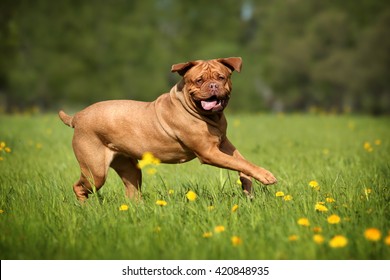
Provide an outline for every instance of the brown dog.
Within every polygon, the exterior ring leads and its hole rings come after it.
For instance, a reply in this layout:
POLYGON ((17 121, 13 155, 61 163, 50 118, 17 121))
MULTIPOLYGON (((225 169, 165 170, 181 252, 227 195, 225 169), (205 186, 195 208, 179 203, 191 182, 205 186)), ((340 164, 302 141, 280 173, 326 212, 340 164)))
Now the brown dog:
POLYGON ((189 161, 196 157, 203 163, 223 168, 239 171, 243 188, 246 193, 252 194, 252 177, 264 184, 271 184, 276 183, 276 179, 270 172, 247 161, 242 156, 226 137, 227 124, 223 111, 229 101, 231 89, 231 82, 230 77, 233 71, 241 72, 242 58, 232 57, 203 61, 195 61, 173 65, 171 71, 177 72, 183 77, 181 81, 171 89, 170 93, 163 94, 153 102, 142 102, 127 100, 115 100, 96 103, 79 112, 73 118, 60 110, 59 115, 62 121, 67 125, 74 128, 73 149, 81 169, 81 177, 73 186, 75 194, 79 200, 85 200, 94 189, 99 190, 105 182, 109 166, 113 168, 121 178, 126 188, 126 195, 131 198, 140 196, 140 190, 142 179, 141 171, 136 164, 145 152, 150 152, 164 163, 181 163, 189 161))

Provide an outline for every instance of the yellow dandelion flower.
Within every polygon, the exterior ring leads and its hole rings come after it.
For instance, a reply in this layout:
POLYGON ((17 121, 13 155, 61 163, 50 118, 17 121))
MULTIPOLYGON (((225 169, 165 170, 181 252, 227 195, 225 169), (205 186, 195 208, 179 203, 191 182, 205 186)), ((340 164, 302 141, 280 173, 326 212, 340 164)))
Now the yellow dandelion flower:
POLYGON ((334 203, 335 201, 335 199, 331 197, 327 197, 326 200, 326 202, 330 203, 334 203))
POLYGON ((333 248, 340 248, 345 247, 348 243, 348 239, 342 235, 335 235, 329 242, 329 246, 333 248))
POLYGON ((4 148, 6 147, 6 143, 3 141, 1 142, 0 143, 0 151, 4 148))
POLYGON ((289 201, 293 199, 294 198, 290 195, 286 195, 282 198, 286 201, 289 201))
POLYGON ((137 167, 140 169, 144 168, 145 166, 152 165, 159 165, 161 161, 157 158, 151 153, 149 152, 147 152, 143 154, 142 159, 138 161, 137 167))
POLYGON ((214 228, 214 230, 216 233, 220 233, 225 231, 225 227, 221 225, 217 226, 214 228))
POLYGON ((125 204, 122 204, 119 208, 120 211, 127 211, 129 208, 129 206, 125 204))
POLYGON ((321 233, 322 232, 322 228, 320 227, 313 227, 313 232, 316 233, 321 233))
POLYGON ((235 206, 234 204, 231 210, 232 212, 236 212, 239 207, 236 203, 235 206))
POLYGON ((242 239, 240 237, 236 236, 232 236, 231 238, 231 242, 233 246, 237 246, 242 244, 242 239))
POLYGON ((213 233, 211 232, 207 232, 203 233, 202 237, 205 238, 209 238, 213 236, 213 233))
POLYGON ((6 153, 11 153, 11 148, 7 147, 5 147, 4 150, 6 153))
POLYGON ((4 212, 4 210, 0 210, 0 214, 3 214, 4 212))
POLYGON ((306 218, 301 218, 299 219, 298 219, 297 223, 299 224, 297 225, 306 226, 306 227, 310 226, 310 223, 308 219, 306 218))
POLYGON ((156 203, 156 205, 162 206, 166 206, 167 204, 167 202, 163 200, 157 200, 156 203))
POLYGON ((381 145, 382 141, 380 139, 376 139, 378 140, 375 140, 374 144, 378 146, 381 145))
POLYGON ((284 192, 280 191, 276 192, 275 196, 278 197, 283 197, 284 196, 284 192))
POLYGON ((341 220, 339 216, 334 214, 332 215, 327 218, 327 220, 329 224, 338 224, 340 221, 341 220))
POLYGON ((387 246, 390 246, 390 233, 389 235, 385 237, 384 241, 387 246))
POLYGON ((371 146, 370 142, 365 142, 363 145, 364 149, 368 152, 372 152, 373 150, 372 146, 371 146))
POLYGON ((174 194, 174 190, 173 189, 169 189, 171 190, 168 190, 168 194, 170 195, 174 194))
POLYGON ((288 238, 289 241, 297 241, 299 239, 298 235, 290 235, 288 238))
POLYGON ((372 241, 379 241, 381 237, 381 231, 379 229, 375 228, 369 228, 365 230, 364 235, 367 240, 372 241))
POLYGON ((192 191, 188 191, 186 195, 186 198, 190 201, 195 201, 197 197, 197 194, 196 193, 192 191))
POLYGON ((313 189, 318 191, 319 189, 320 191, 320 187, 318 182, 314 180, 313 180, 309 182, 309 186, 313 189))
POLYGON ((315 206, 315 210, 321 212, 327 212, 328 210, 328 209, 325 205, 324 206, 322 202, 318 202, 315 206))
POLYGON ((324 241, 324 237, 320 234, 315 234, 313 237, 313 241, 318 244, 322 244, 324 241))
POLYGON ((2 157, 0 157, 0 161, 3 161, 5 159, 2 157))

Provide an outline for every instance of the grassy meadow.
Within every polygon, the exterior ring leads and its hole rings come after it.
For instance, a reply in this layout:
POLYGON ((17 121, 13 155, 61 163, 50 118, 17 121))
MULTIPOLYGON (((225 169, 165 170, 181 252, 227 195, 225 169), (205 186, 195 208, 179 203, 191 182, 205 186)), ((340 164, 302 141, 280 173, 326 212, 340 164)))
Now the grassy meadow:
POLYGON ((0 116, 0 259, 390 259, 390 119, 348 115, 284 115, 252 114, 228 115, 229 124, 228 133, 230 139, 247 159, 270 170, 280 180, 276 186, 265 186, 255 183, 255 198, 251 200, 241 193, 237 173, 199 164, 198 160, 179 165, 146 166, 143 175, 143 201, 137 204, 125 198, 122 182, 112 170, 104 187, 82 205, 77 202, 71 186, 79 178, 79 169, 71 148, 72 130, 64 125, 54 114, 42 115, 30 115, 0 116))

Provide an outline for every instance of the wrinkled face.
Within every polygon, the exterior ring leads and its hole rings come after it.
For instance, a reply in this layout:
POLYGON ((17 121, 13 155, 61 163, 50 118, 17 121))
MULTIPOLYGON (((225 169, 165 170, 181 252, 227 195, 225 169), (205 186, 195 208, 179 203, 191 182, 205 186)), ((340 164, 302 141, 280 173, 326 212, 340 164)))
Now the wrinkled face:
POLYGON ((212 61, 202 62, 192 67, 184 76, 185 83, 187 91, 195 104, 200 110, 215 112, 222 111, 227 105, 230 97, 231 87, 232 86, 230 78, 232 71, 224 65, 214 60, 212 61))

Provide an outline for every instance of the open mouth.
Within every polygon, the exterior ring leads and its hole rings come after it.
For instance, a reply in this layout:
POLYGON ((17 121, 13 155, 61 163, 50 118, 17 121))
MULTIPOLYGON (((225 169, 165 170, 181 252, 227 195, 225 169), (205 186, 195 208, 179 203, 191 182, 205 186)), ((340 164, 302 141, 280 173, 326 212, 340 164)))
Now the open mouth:
POLYGON ((213 96, 205 100, 201 100, 200 103, 201 106, 203 110, 210 111, 219 111, 223 110, 227 101, 228 100, 220 99, 219 99, 215 96, 213 96))

